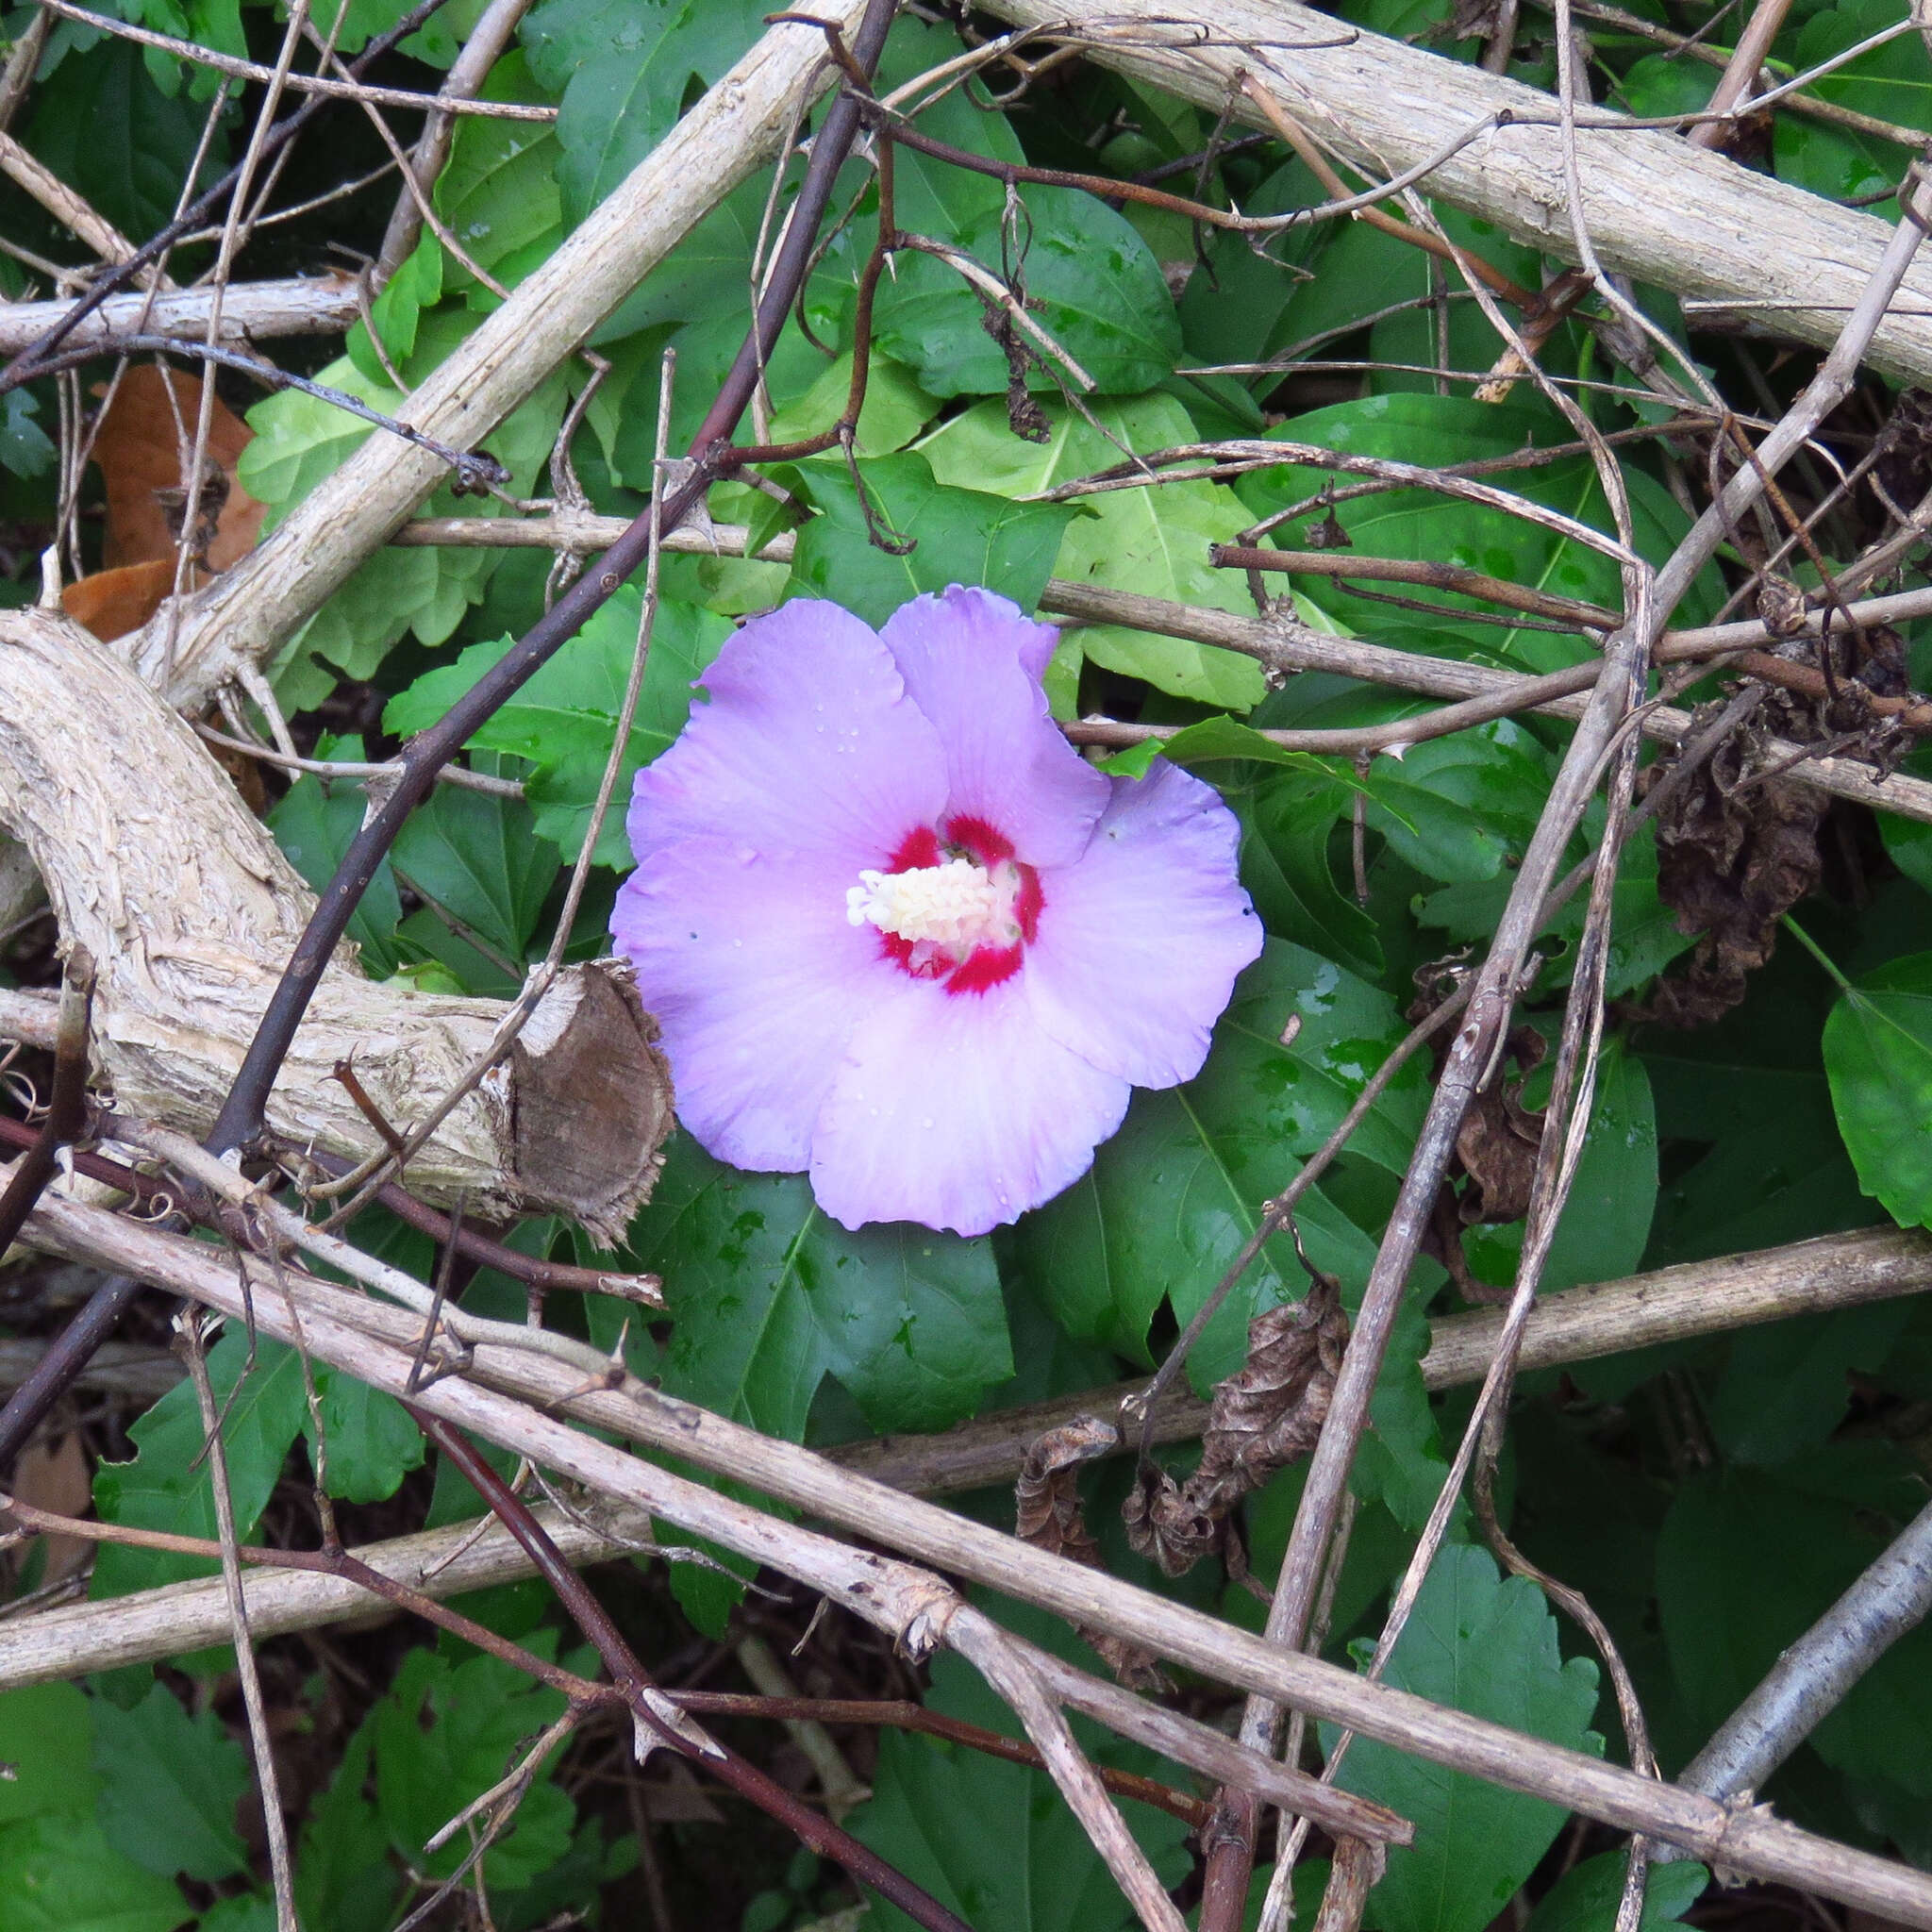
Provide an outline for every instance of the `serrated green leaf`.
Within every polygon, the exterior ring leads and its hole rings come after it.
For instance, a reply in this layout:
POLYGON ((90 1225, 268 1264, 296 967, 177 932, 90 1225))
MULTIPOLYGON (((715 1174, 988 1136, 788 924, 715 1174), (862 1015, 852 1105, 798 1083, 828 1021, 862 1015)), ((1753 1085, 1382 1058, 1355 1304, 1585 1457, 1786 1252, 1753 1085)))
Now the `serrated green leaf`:
MULTIPOLYGON (((850 1820, 854 1834, 980 1932, 1123 1932, 1138 1921, 1045 1773, 922 1736, 891 1734, 883 1739, 871 1798, 850 1820)), ((928 1707, 1011 1736, 1012 1715, 959 1658, 936 1657, 928 1707)), ((1182 1822, 1126 1799, 1118 1808, 1164 1885, 1176 1886, 1189 1869, 1182 1822)), ((1083 1663, 1063 1627, 1016 1606, 1000 1605, 1001 1623, 1083 1663)), ((1158 1771, 1153 1757, 1097 1734, 1080 1740, 1097 1762, 1145 1773, 1158 1771)), ((874 1899, 865 1924, 880 1932, 908 1932, 914 1923, 883 1900, 874 1899)))
POLYGON ((525 801, 487 795, 466 788, 442 786, 407 820, 391 849, 398 873, 512 962, 522 962, 559 864, 558 848, 536 833, 532 811, 525 801))
POLYGON ((139 1867, 111 1842, 92 1818, 42 1816, 0 1826, 0 1932, 175 1932, 192 1914, 175 1884, 139 1867))
MULTIPOLYGON (((552 841, 571 863, 580 849, 614 733, 636 647, 642 595, 625 586, 491 718, 470 742, 473 748, 509 754, 531 761, 525 790, 539 838, 552 841)), ((732 630, 726 620, 696 607, 666 601, 658 607, 638 711, 596 855, 600 864, 627 868, 631 860, 623 824, 634 773, 670 745, 688 719, 695 682, 732 630)), ((383 715, 386 730, 409 736, 436 722, 511 645, 505 640, 470 646, 452 663, 428 673, 391 701, 383 715)))
MULTIPOLYGON (((237 1536, 246 1541, 261 1514, 302 1423, 306 1403, 299 1359, 293 1351, 261 1337, 256 1345, 256 1365, 243 1375, 250 1351, 246 1333, 231 1327, 208 1354, 208 1374, 223 1429, 237 1536)), ((138 1452, 131 1460, 99 1464, 93 1486, 96 1509, 105 1521, 213 1540, 218 1532, 204 1445, 205 1435, 193 1388, 184 1379, 153 1406, 127 1431, 138 1452)), ((99 1599, 189 1577, 215 1574, 211 1559, 103 1545, 92 1572, 92 1597, 99 1599)))
POLYGON ((876 627, 910 598, 958 583, 986 586, 1030 610, 1038 604, 1074 509, 1068 506, 1014 503, 1004 496, 938 483, 924 456, 910 451, 856 462, 859 485, 842 463, 812 463, 797 473, 821 511, 798 532, 787 596, 829 597, 876 627), (875 544, 858 493, 862 486, 872 512, 891 541, 913 546, 899 556, 875 544))
MULTIPOLYGON (((509 287, 550 253, 564 232, 560 197, 554 175, 559 153, 554 128, 543 124, 466 115, 459 120, 448 161, 436 184, 434 203, 465 254, 509 287)), ((532 101, 540 94, 522 50, 511 50, 492 66, 481 97, 493 100, 532 101)), ((451 287, 474 289, 475 302, 494 305, 495 298, 475 282, 468 269, 453 259, 444 268, 451 287)))
MULTIPOLYGON (((1614 1850, 1582 1861, 1558 1879, 1532 1911, 1524 1932, 1614 1932, 1627 1864, 1627 1855, 1614 1850)), ((1691 1860, 1650 1866, 1641 1923, 1641 1932, 1660 1932, 1663 1927, 1678 1924, 1710 1882, 1707 1868, 1691 1860)))
POLYGON ((224 1878, 246 1869, 246 1852, 236 1827, 236 1809, 251 1785, 247 1759, 210 1708, 192 1719, 173 1691, 158 1682, 141 1703, 126 1711, 103 1699, 94 1705, 93 1764, 102 1783, 96 1815, 118 1850, 158 1876, 186 1875, 206 1881, 224 1878))
MULTIPOLYGON (((35 110, 25 131, 25 143, 42 162, 125 235, 144 239, 170 221, 192 174, 208 112, 185 93, 171 97, 158 87, 138 45, 110 38, 82 53, 70 54, 34 92, 35 110)), ((219 124, 193 187, 207 187, 228 165, 225 127, 219 124)))
MULTIPOLYGON (((1774 149, 1778 175, 1822 195, 1847 199, 1897 184, 1909 159, 1908 149, 1858 131, 1780 113, 1774 124, 1774 149)), ((1921 132, 1932 132, 1932 75, 1928 75, 1923 42, 1908 32, 1810 82, 1806 92, 1853 111, 1921 132)), ((1801 71, 1820 65, 1899 20, 1898 12, 1884 0, 1844 0, 1812 14, 1797 37, 1794 66, 1801 71)))
POLYGON ((853 1393, 874 1429, 938 1429, 974 1412, 982 1394, 1013 1373, 1004 1308, 991 1243, 899 1223, 846 1231, 817 1209, 806 1175, 748 1174, 722 1165, 682 1134, 672 1142, 653 1198, 632 1227, 629 1245, 639 1264, 662 1273, 672 1303, 675 1334, 662 1366, 665 1388, 774 1434, 798 1441, 822 1379, 829 1374, 853 1393))
MULTIPOLYGON (((1208 544, 1231 540, 1250 519, 1238 499, 1220 485, 1191 481, 1109 491, 1081 500, 1090 512, 1069 524, 1054 566, 1053 575, 1228 611, 1251 609, 1241 577, 1208 565, 1208 544)), ((1194 426, 1175 398, 1158 393, 1090 404, 1095 426, 1058 405, 1042 405, 1050 429, 1046 442, 1034 444, 1012 434, 1003 401, 978 405, 945 425, 920 445, 940 482, 1020 497, 1115 467, 1131 452, 1143 453, 1195 441, 1194 426)), ((1243 712, 1260 701, 1266 687, 1257 662, 1221 649, 1111 625, 1093 625, 1071 634, 1089 658, 1175 695, 1243 712)))
MULTIPOLYGON (((410 1651, 373 1719, 379 1810, 394 1852, 418 1870, 445 1877, 466 1856, 463 1834, 433 1855, 425 1855, 425 1842, 461 1807, 496 1784, 534 1737, 563 1711, 561 1693, 533 1684, 511 1666, 483 1654, 456 1665, 438 1652, 410 1651)), ((575 1807, 549 1774, 541 1774, 518 1806, 512 1825, 484 1857, 484 1874, 492 1892, 524 1886, 569 1851, 575 1807)), ((554 1641, 540 1636, 538 1648, 554 1649, 554 1641)))
POLYGON ((575 226, 656 146, 677 120, 686 88, 694 79, 713 83, 761 36, 765 10, 761 0, 547 0, 525 18, 521 32, 535 77, 546 88, 563 94, 557 130, 560 153, 558 174, 567 221, 575 226))
MULTIPOLYGON (((1535 1585, 1523 1578, 1502 1578, 1486 1550, 1454 1543, 1439 1554, 1383 1677, 1391 1686, 1574 1750, 1601 1751, 1602 1740, 1587 1727, 1597 1700, 1597 1669, 1588 1658, 1561 1659, 1555 1619, 1535 1585)), ((1563 1808, 1405 1754, 1378 1741, 1357 1739, 1336 1779, 1342 1787, 1399 1809, 1417 1826, 1414 1845, 1390 1849, 1387 1874, 1371 1892, 1364 1922, 1378 1932, 1479 1932, 1506 1907, 1566 1822, 1563 1808)), ((1335 1746, 1335 1728, 1323 1725, 1324 1749, 1335 1746)))
POLYGON ((364 1794, 374 1753, 375 1720, 366 1720, 349 1741, 328 1787, 315 1801, 300 1840, 294 1874, 295 1897, 303 1924, 313 1932, 389 1932, 399 1877, 388 1861, 389 1836, 375 1805, 364 1794))
POLYGON ((1862 1188, 1904 1225, 1932 1225, 1932 953, 1895 959, 1843 992, 1824 1026, 1824 1050, 1836 1118, 1862 1188))

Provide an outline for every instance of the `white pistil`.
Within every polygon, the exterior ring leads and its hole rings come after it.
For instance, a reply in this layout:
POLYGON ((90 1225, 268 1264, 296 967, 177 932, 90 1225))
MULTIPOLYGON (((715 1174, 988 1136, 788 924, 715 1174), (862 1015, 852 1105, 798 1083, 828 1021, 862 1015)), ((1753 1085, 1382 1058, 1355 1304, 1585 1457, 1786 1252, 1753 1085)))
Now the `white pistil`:
POLYGON ((891 874, 866 869, 847 893, 847 918, 851 924, 871 924, 882 931, 913 943, 927 942, 966 953, 980 945, 1009 946, 1021 938, 1013 908, 1020 880, 1016 867, 1004 863, 992 874, 966 858, 952 858, 936 866, 913 868, 891 874))

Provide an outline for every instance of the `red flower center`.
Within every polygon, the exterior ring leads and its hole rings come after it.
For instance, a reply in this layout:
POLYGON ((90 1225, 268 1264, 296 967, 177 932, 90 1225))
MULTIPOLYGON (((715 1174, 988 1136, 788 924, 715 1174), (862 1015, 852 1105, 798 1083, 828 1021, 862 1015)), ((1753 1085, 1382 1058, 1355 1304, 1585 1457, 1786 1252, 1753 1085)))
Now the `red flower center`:
POLYGON ((904 838, 884 870, 861 872, 860 883, 848 891, 848 916, 853 923, 875 925, 885 955, 911 976, 940 980, 949 995, 983 991, 1018 973, 1026 944, 1035 938, 1043 899, 1036 869, 1017 859, 1010 841, 981 819, 958 814, 938 828, 920 826, 904 838))

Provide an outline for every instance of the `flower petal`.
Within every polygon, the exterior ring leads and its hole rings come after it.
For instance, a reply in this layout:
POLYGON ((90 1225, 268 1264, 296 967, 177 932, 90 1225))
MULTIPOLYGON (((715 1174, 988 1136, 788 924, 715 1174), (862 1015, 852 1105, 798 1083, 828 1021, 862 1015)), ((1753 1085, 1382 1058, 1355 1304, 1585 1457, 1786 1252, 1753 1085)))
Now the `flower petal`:
POLYGON ((796 854, 747 855, 728 839, 683 839, 647 852, 619 890, 610 925, 617 949, 636 966, 641 1004, 658 1020, 674 1075, 678 1118, 710 1154, 743 1169, 797 1172, 808 1166, 814 1123, 857 1027, 878 1005, 906 985, 906 974, 884 956, 878 932, 846 920, 844 874, 824 858, 796 854))
POLYGON ((725 645, 702 679, 710 702, 694 704, 690 722, 673 746, 638 774, 627 824, 639 858, 669 840, 708 834, 735 840, 749 853, 808 852, 837 859, 856 884, 860 868, 882 865, 914 827, 933 824, 946 802, 945 760, 939 735, 908 695, 903 679, 883 641, 857 617, 828 602, 800 599, 748 623, 725 645))
POLYGON ((877 1221, 911 1221, 970 1236, 982 1233, 1058 1194, 1091 1166, 1094 1147, 1118 1127, 1130 1095, 1127 1082, 1102 1073, 1049 1038, 1034 1020, 1018 976, 980 993, 954 996, 933 982, 915 982, 873 1012, 855 1032, 846 1062, 834 1079, 812 1138, 811 1182, 821 1208, 848 1228, 877 1221))
POLYGON ((951 814, 979 821, 1009 840, 1020 858, 1037 866, 1066 864, 1078 855, 1107 802, 1107 780, 1081 758, 1053 724, 1040 679, 1057 639, 1053 629, 1025 619, 1016 605, 987 591, 957 587, 904 604, 887 622, 880 635, 902 673, 912 700, 936 728, 944 746, 951 814))
POLYGON ((1238 823, 1212 788, 1162 758, 1140 780, 1114 778, 1111 800, 1082 857, 1073 865, 1041 874, 1042 909, 1022 976, 1035 1016, 1050 1037, 1108 1073, 1145 1087, 1167 1088, 1194 1076, 1207 1055, 1213 1024, 1226 1005, 1236 977, 1262 950, 1262 927, 1237 878, 1238 823))

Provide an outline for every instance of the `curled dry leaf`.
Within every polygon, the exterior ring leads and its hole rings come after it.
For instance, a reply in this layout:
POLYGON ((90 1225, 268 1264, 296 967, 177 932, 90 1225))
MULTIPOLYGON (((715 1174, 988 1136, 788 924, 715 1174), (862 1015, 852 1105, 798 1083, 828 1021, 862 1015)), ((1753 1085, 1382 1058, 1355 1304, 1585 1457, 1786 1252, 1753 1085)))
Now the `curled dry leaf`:
MULTIPOLYGON (((1741 732, 1721 746, 1701 770, 1675 790, 1657 817, 1658 893, 1676 914, 1679 930, 1702 934, 1686 971, 1660 980, 1649 1007, 1649 1017, 1661 1024, 1688 1028, 1712 1023, 1744 999, 1747 975, 1772 957, 1779 917, 1818 885, 1821 870, 1819 834, 1826 803, 1819 792, 1774 776, 1755 782, 1744 777, 1750 746, 1741 732)), ((1654 785, 1671 766, 1661 759, 1647 775, 1654 785)))
POLYGON ((1147 1466, 1123 1509, 1131 1546, 1174 1577, 1183 1574, 1203 1557, 1223 1550, 1239 1574, 1245 1564, 1228 1531, 1231 1512, 1242 1497, 1311 1451, 1324 1420, 1349 1331, 1335 1278, 1317 1274, 1305 1299, 1268 1309, 1250 1322, 1248 1357, 1241 1370, 1215 1389, 1200 1464, 1183 1485, 1157 1467, 1147 1466))
MULTIPOLYGON (((1080 1416, 1036 1438, 1028 1449, 1015 1485, 1016 1536, 1024 1542, 1096 1569, 1105 1568, 1098 1543, 1086 1526, 1077 1483, 1080 1464, 1113 1452, 1121 1443, 1118 1427, 1097 1416, 1080 1416)), ((1170 1688, 1152 1655, 1121 1639, 1082 1627, 1076 1633, 1104 1659, 1123 1685, 1140 1691, 1170 1688)))

